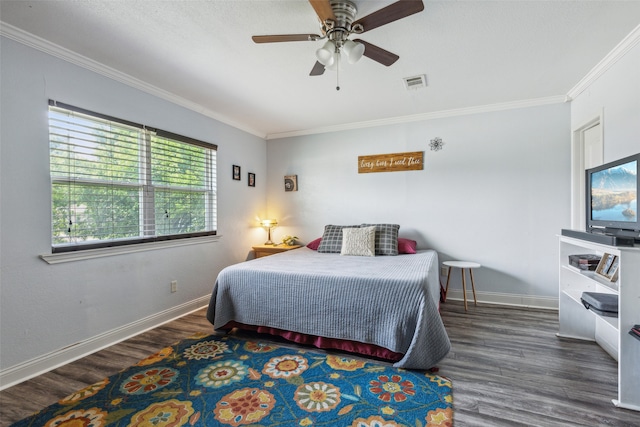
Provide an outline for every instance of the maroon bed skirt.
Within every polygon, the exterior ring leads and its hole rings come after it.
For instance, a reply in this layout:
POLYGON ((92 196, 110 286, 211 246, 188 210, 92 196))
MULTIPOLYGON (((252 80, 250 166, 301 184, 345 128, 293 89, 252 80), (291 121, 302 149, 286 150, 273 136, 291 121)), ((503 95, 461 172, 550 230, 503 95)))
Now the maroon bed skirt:
POLYGON ((323 349, 334 349, 392 362, 396 362, 402 359, 404 355, 376 345, 347 340, 329 338, 310 335, 263 326, 248 325, 233 321, 229 321, 222 329, 225 330, 238 329, 277 336, 295 343, 314 346, 323 349))

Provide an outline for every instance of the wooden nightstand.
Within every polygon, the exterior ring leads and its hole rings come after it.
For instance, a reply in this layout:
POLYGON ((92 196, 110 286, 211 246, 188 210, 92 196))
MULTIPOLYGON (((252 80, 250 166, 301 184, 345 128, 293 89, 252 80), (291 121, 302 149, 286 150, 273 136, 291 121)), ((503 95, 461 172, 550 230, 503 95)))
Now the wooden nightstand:
POLYGON ((265 257, 276 253, 285 252, 291 250, 296 249, 301 247, 301 245, 297 245, 289 246, 280 244, 282 245, 258 245, 252 247, 255 253, 255 258, 265 257))

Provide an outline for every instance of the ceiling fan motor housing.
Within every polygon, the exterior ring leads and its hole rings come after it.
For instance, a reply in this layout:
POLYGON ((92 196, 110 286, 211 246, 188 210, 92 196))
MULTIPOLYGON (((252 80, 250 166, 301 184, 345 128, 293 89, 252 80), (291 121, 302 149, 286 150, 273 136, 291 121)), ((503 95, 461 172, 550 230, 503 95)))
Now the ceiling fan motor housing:
POLYGON ((352 31, 352 24, 355 19, 357 12, 357 8, 355 4, 348 0, 333 0, 330 2, 335 18, 335 22, 331 23, 324 22, 323 29, 326 33, 328 38, 333 41, 342 42, 346 41, 349 35, 352 31))

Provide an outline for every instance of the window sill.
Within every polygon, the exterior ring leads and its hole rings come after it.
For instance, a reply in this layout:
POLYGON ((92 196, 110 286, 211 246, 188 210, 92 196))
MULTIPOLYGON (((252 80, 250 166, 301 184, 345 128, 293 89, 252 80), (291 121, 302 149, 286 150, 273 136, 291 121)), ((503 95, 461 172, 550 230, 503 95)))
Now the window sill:
POLYGON ((41 259, 49 264, 55 264, 78 261, 97 258, 133 253, 183 246, 216 242, 223 236, 214 234, 213 236, 195 237, 194 238, 170 240, 158 242, 129 245, 96 249, 84 250, 51 254, 44 254, 39 256, 41 259))

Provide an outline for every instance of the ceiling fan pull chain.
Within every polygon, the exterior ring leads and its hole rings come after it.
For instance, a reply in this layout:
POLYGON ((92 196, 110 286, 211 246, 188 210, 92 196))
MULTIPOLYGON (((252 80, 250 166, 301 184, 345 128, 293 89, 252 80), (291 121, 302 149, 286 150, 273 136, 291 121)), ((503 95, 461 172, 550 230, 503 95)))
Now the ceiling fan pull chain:
POLYGON ((336 90, 339 91, 340 89, 339 83, 340 67, 340 63, 341 55, 339 51, 336 54, 336 79, 337 83, 336 90))

